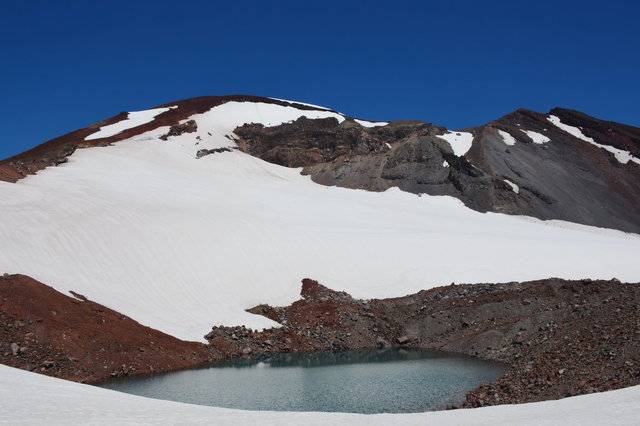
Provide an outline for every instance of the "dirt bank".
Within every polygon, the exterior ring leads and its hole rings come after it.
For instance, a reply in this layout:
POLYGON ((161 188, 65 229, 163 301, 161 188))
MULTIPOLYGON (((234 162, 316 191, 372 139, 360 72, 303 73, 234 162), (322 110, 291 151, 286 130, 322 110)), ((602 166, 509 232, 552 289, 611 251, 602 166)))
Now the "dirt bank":
POLYGON ((72 298, 56 291, 52 288, 24 275, 11 275, 0 278, 0 362, 7 365, 80 382, 94 382, 117 376, 155 373, 187 368, 211 361, 211 352, 205 343, 186 342, 140 324, 132 319, 83 297, 72 298))

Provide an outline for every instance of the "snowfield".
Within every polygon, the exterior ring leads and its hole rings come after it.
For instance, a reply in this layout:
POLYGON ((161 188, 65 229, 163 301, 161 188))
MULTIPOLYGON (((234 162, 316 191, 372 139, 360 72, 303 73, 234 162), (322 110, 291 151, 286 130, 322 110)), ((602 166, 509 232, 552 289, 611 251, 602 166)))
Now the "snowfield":
POLYGON ((194 405, 146 398, 44 376, 0 365, 0 375, 2 382, 0 389, 0 424, 7 425, 243 425, 251 424, 266 425, 387 425, 391 424, 414 425, 435 425, 540 426, 550 425, 567 426, 608 426, 637 424, 637 415, 640 409, 640 386, 614 391, 568 398, 560 400, 518 405, 506 405, 474 409, 404 414, 379 414, 373 415, 307 412, 307 413, 244 411, 194 405))
MULTIPOLYGON (((203 146, 234 146, 232 129, 249 121, 274 126, 310 113, 293 107, 262 103, 229 102, 192 118, 198 123, 198 131, 160 141, 169 128, 160 128, 110 146, 77 150, 63 166, 48 168, 15 184, 0 182, 0 234, 4 250, 0 250, 0 272, 27 274, 67 294, 70 289, 150 326, 182 339, 201 341, 213 325, 245 325, 254 329, 275 326, 271 320, 244 311, 258 304, 287 305, 298 299, 301 278, 310 277, 333 289, 346 291, 358 298, 380 298, 400 296, 448 283, 506 282, 556 277, 571 279, 592 278, 640 281, 640 270, 635 266, 640 250, 640 235, 559 222, 473 211, 452 197, 419 196, 394 189, 379 193, 317 185, 297 170, 274 165, 237 151, 217 153, 196 160, 195 151, 203 146)), ((470 144, 472 134, 461 132, 444 136, 470 144)), ((338 114, 324 110, 310 112, 322 118, 338 114)))
POLYGON ((16 184, 0 183, 0 234, 3 238, 3 249, 0 253, 0 272, 28 274, 64 293, 73 290, 152 327, 183 339, 201 341, 213 325, 239 325, 260 328, 275 325, 271 320, 244 311, 258 304, 286 305, 298 299, 301 278, 311 277, 334 289, 346 291, 361 299, 399 296, 450 283, 500 282, 554 277, 640 280, 640 272, 635 265, 640 249, 639 235, 558 222, 544 222, 529 218, 474 212, 452 197, 421 197, 396 190, 376 193, 316 185, 297 170, 277 166, 236 151, 213 154, 197 160, 183 151, 183 147, 171 142, 149 140, 118 143, 112 146, 78 150, 63 167, 49 168, 16 184))

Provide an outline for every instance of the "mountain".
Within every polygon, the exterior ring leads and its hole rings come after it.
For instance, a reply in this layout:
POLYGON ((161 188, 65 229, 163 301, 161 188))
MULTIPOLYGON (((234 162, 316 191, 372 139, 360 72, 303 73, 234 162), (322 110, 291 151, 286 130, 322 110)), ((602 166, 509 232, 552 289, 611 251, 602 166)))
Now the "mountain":
MULTIPOLYGON (((452 131, 436 125, 417 121, 371 122, 318 106, 267 98, 231 96, 195 98, 116 116, 52 140, 0 163, 0 274, 0 341, 6 348, 0 357, 24 368, 81 379, 170 370, 232 355, 287 348, 294 344, 307 349, 407 342, 417 339, 444 348, 510 362, 510 375, 476 392, 474 403, 483 404, 564 396, 559 390, 581 393, 636 384, 637 336, 629 333, 636 316, 637 286, 619 282, 640 282, 637 260, 640 251, 638 129, 557 108, 545 115, 522 109, 481 127, 452 131), (565 346, 568 334, 576 338, 565 346)), ((25 378, 3 367, 1 375, 52 389, 54 383, 25 378)), ((77 398, 77 388, 68 387, 72 399, 77 398)))
POLYGON ((640 233, 640 128, 599 120, 576 111, 557 108, 546 114, 521 109, 483 126, 456 132, 428 123, 411 121, 376 123, 351 118, 325 108, 280 100, 247 96, 193 98, 130 114, 124 113, 53 140, 17 156, 0 162, 0 180, 13 181, 46 167, 63 163, 78 148, 106 145, 169 126, 161 138, 183 144, 198 158, 231 147, 278 165, 304 168, 303 172, 320 184, 379 191, 394 187, 416 194, 455 196, 471 209, 567 221, 640 233), (184 134, 191 134, 196 140, 190 141, 184 134))

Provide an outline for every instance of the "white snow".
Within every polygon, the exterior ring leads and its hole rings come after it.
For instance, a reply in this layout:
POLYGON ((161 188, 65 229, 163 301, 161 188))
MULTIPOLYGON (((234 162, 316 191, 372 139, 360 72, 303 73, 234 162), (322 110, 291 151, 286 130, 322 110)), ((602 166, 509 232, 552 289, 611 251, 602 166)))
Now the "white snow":
POLYGON ((275 324, 264 317, 247 313, 244 309, 263 303, 285 306, 298 298, 301 278, 311 277, 332 288, 366 299, 399 296, 451 282, 499 282, 557 277, 568 278, 618 278, 624 281, 640 281, 640 270, 635 265, 640 252, 640 235, 587 227, 566 227, 562 222, 550 223, 514 216, 477 213, 451 197, 417 196, 395 189, 380 193, 317 185, 297 169, 282 168, 237 151, 215 154, 196 160, 175 142, 150 139, 120 142, 112 146, 77 150, 63 166, 48 168, 15 184, 0 182, 0 272, 28 274, 66 294, 71 289, 147 325, 183 339, 201 341, 212 325, 246 325, 257 329, 275 324))
POLYGON ((468 132, 451 132, 449 131, 443 135, 436 136, 447 141, 450 145, 456 156, 462 156, 471 148, 473 139, 473 135, 468 132))
POLYGON ((550 141, 550 138, 542 134, 538 133, 534 131, 527 130, 523 130, 524 133, 536 144, 542 144, 546 143, 550 141))
POLYGON ((498 130, 498 132, 502 138, 505 144, 510 146, 515 145, 516 141, 516 140, 512 135, 507 132, 502 130, 498 130))
POLYGON ((364 127, 370 128, 374 127, 385 126, 389 124, 388 122, 374 122, 365 120, 355 119, 354 120, 354 121, 364 127))
POLYGON ((553 124, 557 127, 566 132, 584 141, 591 143, 596 143, 592 138, 585 136, 579 128, 565 124, 560 121, 559 117, 552 115, 546 118, 553 124))
POLYGON ((512 182, 506 179, 502 180, 505 182, 511 187, 512 191, 516 193, 517 195, 519 192, 519 186, 512 182))
POLYGON ((391 144, 387 143, 384 144, 388 147, 387 148, 391 149, 392 148, 391 144))
MULTIPOLYGON (((168 138, 169 142, 182 146, 184 150, 194 157, 198 150, 235 146, 233 130, 247 123, 261 124, 267 127, 277 126, 285 123, 294 121, 304 116, 310 119, 331 118, 336 118, 340 124, 346 118, 337 113, 326 110, 303 110, 290 106, 284 106, 261 102, 241 102, 231 101, 215 107, 205 113, 195 115, 184 121, 192 119, 197 122, 198 128, 195 133, 188 133, 168 138)), ((138 140, 156 139, 167 132, 169 128, 163 127, 134 138, 138 140)))
POLYGON ((171 107, 167 108, 159 108, 140 111, 128 112, 127 118, 116 123, 102 127, 96 132, 87 136, 84 140, 90 140, 110 137, 118 134, 125 130, 145 124, 153 120, 158 115, 176 107, 171 107))
POLYGON ((303 102, 297 101, 288 100, 276 98, 268 98, 274 100, 286 102, 292 104, 298 104, 311 107, 318 109, 325 110, 330 110, 330 109, 325 107, 303 102))
POLYGON ((558 128, 582 140, 612 153, 619 162, 625 164, 631 161, 640 164, 640 159, 634 156, 628 151, 623 150, 607 145, 599 144, 592 138, 585 136, 579 128, 562 123, 558 116, 550 115, 547 119, 558 128))
POLYGON ((390 424, 455 426, 464 425, 493 426, 545 426, 549 425, 576 426, 612 426, 637 424, 638 414, 640 410, 640 386, 608 392, 585 395, 558 400, 517 405, 506 405, 473 409, 404 414, 383 414, 369 415, 340 413, 244 411, 186 404, 142 397, 49 377, 0 365, 0 425, 22 425, 223 425, 227 426, 252 424, 267 425, 378 425, 385 426, 390 424))
POLYGON ((442 166, 446 168, 450 166, 447 160, 444 160, 442 166))

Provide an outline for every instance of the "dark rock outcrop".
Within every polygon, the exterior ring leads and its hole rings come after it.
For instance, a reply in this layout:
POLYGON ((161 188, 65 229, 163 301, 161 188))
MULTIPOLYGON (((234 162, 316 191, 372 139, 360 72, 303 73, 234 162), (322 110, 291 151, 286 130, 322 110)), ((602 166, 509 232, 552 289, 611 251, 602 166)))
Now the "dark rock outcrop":
POLYGON ((163 140, 167 140, 170 137, 174 136, 178 136, 187 133, 193 133, 197 131, 197 123, 193 120, 189 120, 182 124, 171 126, 168 133, 159 138, 163 140))
MULTIPOLYGON (((266 128, 260 125, 245 125, 234 132, 241 138, 237 142, 241 150, 270 162, 291 167, 304 167, 303 174, 308 174, 316 183, 377 191, 383 191, 391 187, 418 194, 455 196, 474 210, 533 216, 542 219, 557 219, 632 232, 640 232, 640 164, 632 161, 622 163, 610 152, 580 139, 552 124, 546 115, 526 110, 519 110, 487 125, 466 130, 474 135, 471 149, 462 156, 456 156, 448 143, 440 137, 446 129, 422 122, 393 122, 386 126, 367 128, 347 119, 339 125, 336 119, 310 120, 304 118, 278 126, 266 128), (531 138, 532 132, 547 137, 551 141, 541 144, 531 138), (517 143, 507 144, 500 132, 507 132, 517 143)), ((625 150, 640 158, 640 129, 616 123, 602 121, 574 111, 554 108, 550 114, 559 117, 564 124, 582 128, 586 136, 594 138, 599 144, 625 150)))
POLYGON ((508 372, 496 381, 482 386, 469 394, 465 406, 471 407, 497 404, 530 402, 620 388, 640 384, 640 284, 622 284, 617 281, 547 279, 522 283, 455 285, 440 287, 399 298, 366 301, 354 299, 345 293, 332 291, 312 280, 304 280, 302 298, 288 307, 272 307, 262 304, 249 310, 283 324, 281 328, 239 333, 216 327, 208 338, 214 346, 225 340, 224 335, 243 336, 233 350, 250 347, 254 353, 387 347, 392 345, 433 349, 466 354, 510 364, 508 372))

